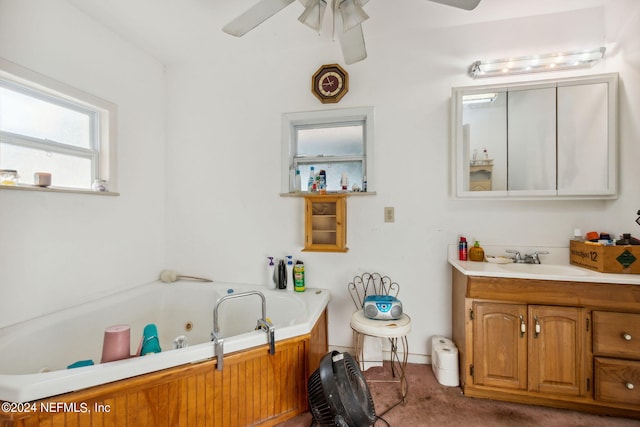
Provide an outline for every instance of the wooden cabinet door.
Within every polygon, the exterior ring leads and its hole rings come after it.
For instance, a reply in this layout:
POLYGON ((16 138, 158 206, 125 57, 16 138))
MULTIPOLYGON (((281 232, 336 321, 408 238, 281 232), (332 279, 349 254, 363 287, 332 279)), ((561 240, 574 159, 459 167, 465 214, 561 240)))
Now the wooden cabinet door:
POLYGON ((526 326, 527 306, 518 304, 507 304, 478 302, 473 304, 474 314, 474 364, 474 384, 514 389, 527 389, 527 349, 526 326))
POLYGON ((586 389, 586 381, 584 357, 585 349, 586 320, 583 309, 573 307, 535 306, 531 305, 529 311, 529 391, 577 396, 584 396, 586 389))
POLYGON ((336 252, 344 252, 348 251, 346 244, 346 195, 321 195, 305 196, 305 251, 336 252))

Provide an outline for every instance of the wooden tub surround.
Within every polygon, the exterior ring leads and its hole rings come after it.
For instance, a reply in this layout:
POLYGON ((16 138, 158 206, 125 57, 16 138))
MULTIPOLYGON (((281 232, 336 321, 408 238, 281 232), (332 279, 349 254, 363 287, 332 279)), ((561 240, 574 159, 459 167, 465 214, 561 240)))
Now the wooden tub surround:
POLYGON ((461 385, 465 395, 469 396, 585 411, 600 414, 640 418, 640 285, 624 284, 479 276, 467 275, 452 267, 453 339, 459 350, 461 385))
POLYGON ((59 426, 129 426, 133 427, 220 426, 273 426, 308 410, 307 395, 307 380, 318 366, 321 358, 327 351, 327 315, 325 310, 309 334, 277 342, 275 355, 270 355, 268 345, 225 355, 224 369, 218 372, 215 359, 168 369, 33 402, 33 411, 13 412, 0 411, 0 427, 59 426), (49 412, 40 408, 52 408, 49 412))

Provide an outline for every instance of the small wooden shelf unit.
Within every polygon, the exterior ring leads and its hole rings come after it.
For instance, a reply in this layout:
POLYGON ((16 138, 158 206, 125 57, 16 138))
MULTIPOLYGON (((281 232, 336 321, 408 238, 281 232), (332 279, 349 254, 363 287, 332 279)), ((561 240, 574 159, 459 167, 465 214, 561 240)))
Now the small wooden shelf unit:
POLYGON ((304 251, 329 252, 347 252, 346 241, 346 194, 333 195, 311 195, 305 196, 305 244, 304 251))

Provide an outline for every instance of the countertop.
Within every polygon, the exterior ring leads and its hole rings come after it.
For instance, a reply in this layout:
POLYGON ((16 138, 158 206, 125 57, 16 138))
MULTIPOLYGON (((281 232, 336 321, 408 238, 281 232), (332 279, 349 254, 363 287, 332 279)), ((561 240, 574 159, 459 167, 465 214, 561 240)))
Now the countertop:
MULTIPOLYGON (((448 262, 465 276, 534 279, 556 281, 565 281, 640 285, 640 274, 623 274, 601 273, 584 268, 569 264, 568 259, 569 248, 543 248, 550 252, 547 263, 544 256, 540 255, 541 265, 525 264, 497 264, 486 262, 458 261, 457 247, 450 245, 448 253, 448 262), (566 256, 563 255, 566 250, 566 256)), ((485 254, 499 256, 508 255, 495 249, 489 253, 485 247, 485 254)), ((531 253, 532 251, 523 250, 522 253, 531 253)))

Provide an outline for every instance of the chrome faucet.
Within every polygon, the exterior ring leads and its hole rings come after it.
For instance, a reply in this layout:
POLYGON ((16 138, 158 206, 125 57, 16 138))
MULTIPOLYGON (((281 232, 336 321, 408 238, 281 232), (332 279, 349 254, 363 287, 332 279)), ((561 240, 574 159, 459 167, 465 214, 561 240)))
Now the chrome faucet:
POLYGON ((549 251, 536 251, 531 254, 525 254, 523 258, 520 252, 516 250, 511 250, 509 249, 505 252, 514 254, 513 263, 536 264, 542 264, 538 256, 544 254, 549 254, 549 251))
POLYGON ((230 299, 238 298, 252 295, 256 295, 260 297, 262 302, 262 317, 257 322, 256 330, 261 329, 267 333, 269 345, 269 351, 271 355, 275 354, 275 342, 274 333, 275 329, 273 325, 266 317, 266 298, 260 291, 249 291, 239 293, 231 294, 218 298, 214 306, 213 315, 213 330, 211 334, 211 339, 214 343, 215 353, 217 360, 217 370, 223 370, 224 344, 224 339, 221 335, 219 330, 218 313, 219 308, 222 303, 230 299))

